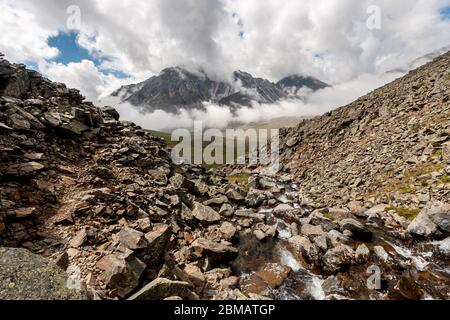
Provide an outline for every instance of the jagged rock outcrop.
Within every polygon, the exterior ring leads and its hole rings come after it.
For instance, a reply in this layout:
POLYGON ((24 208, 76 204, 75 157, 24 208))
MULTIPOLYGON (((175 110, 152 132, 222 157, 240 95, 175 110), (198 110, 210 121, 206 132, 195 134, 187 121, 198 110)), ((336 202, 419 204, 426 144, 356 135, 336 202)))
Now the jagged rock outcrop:
POLYGON ((406 76, 368 94, 353 103, 316 118, 304 121, 296 128, 287 130, 282 134, 283 142, 282 157, 285 171, 297 179, 306 197, 325 205, 336 203, 344 204, 353 199, 369 201, 375 204, 390 202, 396 207, 410 207, 421 208, 433 198, 446 201, 450 200, 449 194, 446 190, 449 182, 450 167, 446 161, 446 144, 450 139, 450 104, 449 100, 450 72, 449 66, 450 53, 446 53, 431 63, 411 72, 406 76))

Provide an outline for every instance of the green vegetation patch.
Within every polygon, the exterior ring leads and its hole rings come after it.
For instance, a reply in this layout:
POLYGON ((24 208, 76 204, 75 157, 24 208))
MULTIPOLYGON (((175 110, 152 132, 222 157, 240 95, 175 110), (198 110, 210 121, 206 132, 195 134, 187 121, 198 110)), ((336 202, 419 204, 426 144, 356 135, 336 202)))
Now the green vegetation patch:
POLYGON ((333 221, 334 221, 336 220, 334 216, 329 213, 323 212, 321 212, 323 216, 333 221))
POLYGON ((450 176, 448 175, 444 175, 446 176, 441 177, 439 181, 440 181, 441 184, 450 184, 450 176))
POLYGON ((407 184, 402 184, 404 185, 400 185, 399 190, 400 193, 403 194, 412 194, 416 193, 416 189, 411 186, 407 184))
POLYGON ((414 209, 403 207, 396 207, 392 205, 385 209, 386 212, 391 211, 393 211, 400 216, 412 221, 413 220, 418 216, 421 211, 420 209, 414 209))
POLYGON ((434 150, 430 156, 430 157, 433 161, 435 159, 439 159, 442 157, 443 151, 441 149, 438 149, 434 150))
POLYGON ((242 186, 248 186, 249 180, 249 179, 251 176, 251 174, 243 172, 242 172, 235 175, 229 176, 227 178, 228 182, 232 184, 236 184, 242 186))
POLYGON ((429 187, 429 185, 428 181, 424 180, 421 181, 421 186, 425 188, 428 187, 429 187))

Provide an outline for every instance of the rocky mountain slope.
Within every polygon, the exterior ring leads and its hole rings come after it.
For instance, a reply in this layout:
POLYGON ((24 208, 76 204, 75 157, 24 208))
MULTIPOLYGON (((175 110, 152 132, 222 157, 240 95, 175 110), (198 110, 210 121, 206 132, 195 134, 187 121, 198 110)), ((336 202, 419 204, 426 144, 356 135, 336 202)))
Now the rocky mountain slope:
POLYGON ((277 84, 282 89, 291 96, 296 97, 299 93, 301 89, 307 89, 315 91, 329 87, 329 85, 315 78, 311 77, 307 77, 300 75, 291 75, 280 80, 277 84))
POLYGON ((201 109, 205 101, 233 107, 246 106, 252 106, 252 103, 268 104, 277 102, 290 96, 294 96, 302 88, 307 87, 314 91, 326 87, 327 85, 313 78, 297 76, 293 76, 283 79, 277 84, 261 78, 255 78, 249 73, 238 71, 233 73, 234 81, 228 82, 212 80, 203 72, 194 73, 179 67, 165 69, 158 75, 138 84, 125 86, 115 91, 111 96, 118 97, 124 102, 128 102, 135 106, 140 107, 145 113, 160 109, 168 112, 175 113, 182 108, 189 109, 194 108, 201 109))
POLYGON ((350 199, 361 198, 368 199, 375 198, 376 202, 387 201, 394 197, 398 205, 419 205, 430 200, 430 196, 446 201, 450 200, 446 188, 448 172, 447 162, 449 158, 447 141, 450 141, 450 105, 449 101, 450 71, 449 67, 450 55, 448 52, 433 62, 411 72, 406 76, 370 93, 351 104, 311 120, 304 121, 297 127, 281 134, 285 137, 283 155, 286 170, 296 177, 307 194, 321 203, 344 203, 350 199))
POLYGON ((226 176, 223 170, 208 171, 200 167, 173 164, 163 142, 138 126, 121 120, 114 108, 98 108, 85 101, 77 91, 47 80, 35 72, 0 59, 0 248, 0 288, 0 299, 268 299, 450 299, 449 259, 448 146, 448 90, 450 53, 347 106, 283 132, 282 144, 283 170, 273 177, 264 176, 258 168, 238 168, 226 176))

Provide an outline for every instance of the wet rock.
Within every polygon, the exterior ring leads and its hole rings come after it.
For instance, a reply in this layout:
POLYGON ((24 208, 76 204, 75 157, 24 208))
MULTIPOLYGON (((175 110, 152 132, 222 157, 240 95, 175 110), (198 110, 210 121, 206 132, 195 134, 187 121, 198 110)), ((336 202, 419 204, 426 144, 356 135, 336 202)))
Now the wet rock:
POLYGON ((411 277, 407 277, 403 276, 398 281, 394 289, 399 291, 398 292, 401 296, 402 299, 418 301, 423 299, 424 294, 423 290, 419 287, 411 277))
POLYGON ((186 282, 177 281, 173 281, 163 278, 158 278, 153 281, 145 286, 135 294, 130 297, 129 300, 162 300, 166 298, 176 296, 188 300, 198 300, 198 296, 191 291, 191 285, 186 282))
POLYGON ((271 288, 276 288, 282 285, 289 275, 291 271, 291 268, 274 263, 267 263, 262 269, 255 274, 266 282, 271 288))
POLYGON ((86 288, 80 283, 69 281, 67 274, 61 269, 44 258, 34 254, 24 249, 0 248, 0 299, 5 300, 88 300, 88 294, 86 288))
POLYGON ((124 253, 107 255, 97 262, 96 266, 104 272, 100 274, 99 279, 103 281, 107 288, 111 289, 116 291, 118 296, 122 298, 125 297, 138 286, 139 280, 146 266, 143 262, 136 258, 131 251, 124 253))
POLYGON ((340 275, 332 275, 325 279, 325 280, 322 284, 322 288, 324 292, 327 297, 333 295, 338 295, 342 297, 344 297, 349 294, 348 293, 344 287, 344 286, 339 276, 340 275))
POLYGON ((287 204, 281 204, 274 208, 274 213, 278 214, 282 214, 288 212, 293 211, 294 209, 291 205, 287 204))
POLYGON ((193 216, 198 220, 203 223, 211 224, 219 222, 221 218, 220 214, 218 213, 210 207, 209 207, 197 202, 194 203, 194 208, 192 211, 193 216))
MULTIPOLYGON (((329 218, 325 217, 319 210, 317 210, 310 214, 310 215, 305 221, 306 224, 310 224, 316 226, 321 226, 324 230, 328 232, 332 230, 337 229, 339 228, 339 224, 329 218)), ((338 214, 335 211, 333 215, 334 218, 334 214, 338 214)))
POLYGON ((295 236, 288 240, 289 245, 294 249, 296 250, 309 261, 317 261, 319 258, 319 251, 316 245, 311 242, 308 238, 301 236, 295 236))
POLYGON ((329 240, 327 236, 325 235, 319 235, 321 236, 316 236, 313 241, 317 246, 320 249, 324 252, 325 252, 328 250, 329 246, 329 240))
POLYGON ((373 249, 375 254, 382 262, 386 262, 388 261, 390 256, 389 255, 386 251, 382 246, 375 246, 373 249))
POLYGON ((328 251, 322 258, 324 265, 324 269, 326 272, 333 273, 337 272, 348 266, 352 264, 355 259, 355 254, 352 248, 346 245, 342 244, 328 251))
POLYGON ((350 231, 355 239, 371 240, 372 234, 369 230, 367 230, 363 224, 356 220, 352 219, 344 219, 339 222, 341 232, 350 231))
POLYGON ((225 244, 216 242, 202 238, 199 238, 192 243, 191 248, 194 256, 198 258, 204 257, 208 257, 211 263, 215 264, 228 261, 233 259, 238 255, 238 250, 229 244, 225 244))
POLYGON ((253 233, 258 240, 262 241, 267 238, 267 234, 261 230, 259 229, 258 229, 253 232, 253 233))
POLYGON ((362 244, 358 246, 355 252, 355 254, 356 262, 360 264, 366 264, 369 259, 370 255, 370 251, 368 247, 364 244, 362 244))
POLYGON ((407 231, 414 236, 429 238, 435 238, 444 237, 450 234, 450 205, 439 202, 432 202, 427 205, 408 227, 407 231))
POLYGON ((354 242, 353 241, 350 237, 346 236, 338 231, 337 230, 333 230, 329 232, 328 232, 327 236, 329 240, 330 239, 332 246, 337 246, 340 244, 351 244, 354 242))

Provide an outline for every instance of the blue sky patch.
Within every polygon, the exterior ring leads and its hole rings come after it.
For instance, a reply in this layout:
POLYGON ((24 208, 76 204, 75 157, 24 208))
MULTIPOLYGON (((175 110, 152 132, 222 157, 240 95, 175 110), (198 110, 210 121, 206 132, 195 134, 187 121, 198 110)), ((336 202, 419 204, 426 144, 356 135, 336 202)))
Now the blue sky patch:
POLYGON ((64 33, 60 32, 57 36, 48 38, 48 42, 49 46, 56 48, 60 51, 60 54, 52 60, 58 63, 67 64, 71 62, 80 62, 83 60, 92 60, 97 65, 95 58, 89 52, 89 51, 79 45, 77 41, 78 34, 76 32, 64 33))
POLYGON ((52 61, 66 65, 72 62, 75 63, 81 62, 83 60, 89 60, 93 62, 104 74, 111 74, 118 78, 126 78, 129 76, 127 74, 119 70, 115 70, 105 69, 101 67, 102 62, 110 60, 110 58, 106 56, 96 55, 92 54, 86 49, 80 46, 77 41, 78 33, 74 32, 64 33, 66 32, 60 32, 57 36, 48 38, 48 42, 49 46, 56 48, 61 52, 58 56, 51 60, 52 61))
POLYGON ((39 71, 39 67, 36 62, 29 60, 27 60, 23 62, 24 66, 25 64, 27 68, 32 70, 39 71))
POLYGON ((446 6, 448 7, 443 8, 440 10, 440 14, 443 20, 450 20, 450 6, 446 6))

